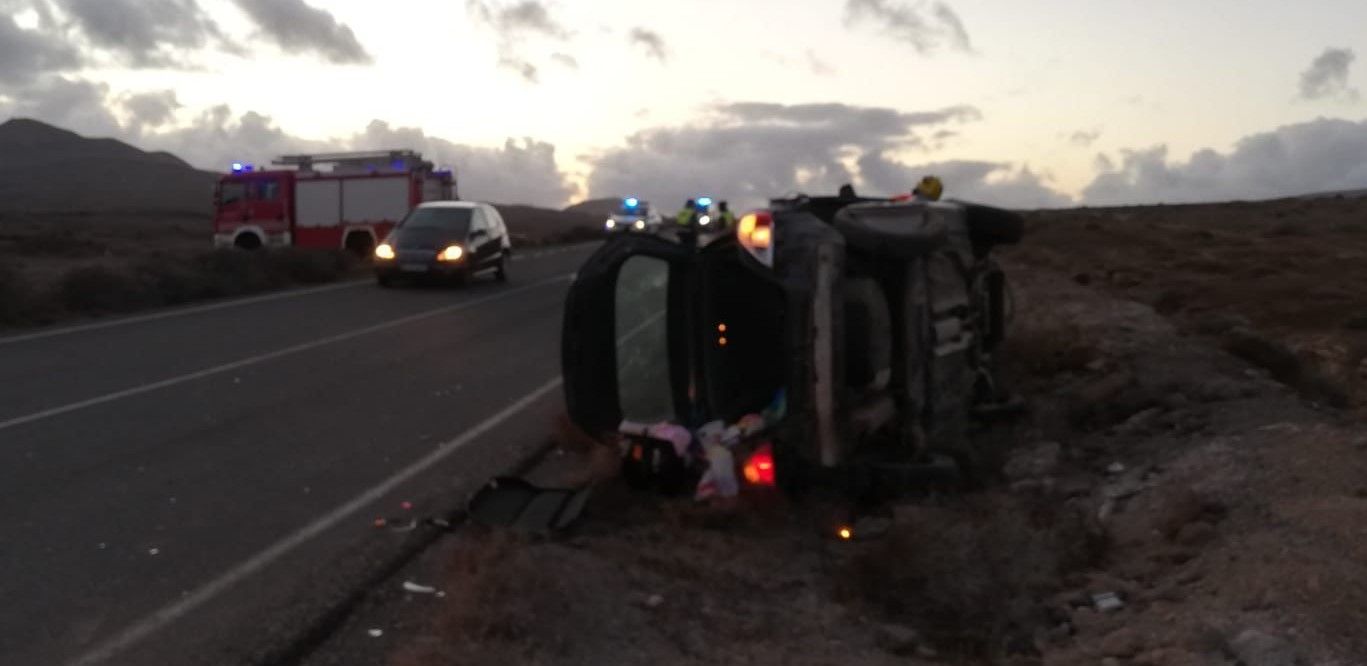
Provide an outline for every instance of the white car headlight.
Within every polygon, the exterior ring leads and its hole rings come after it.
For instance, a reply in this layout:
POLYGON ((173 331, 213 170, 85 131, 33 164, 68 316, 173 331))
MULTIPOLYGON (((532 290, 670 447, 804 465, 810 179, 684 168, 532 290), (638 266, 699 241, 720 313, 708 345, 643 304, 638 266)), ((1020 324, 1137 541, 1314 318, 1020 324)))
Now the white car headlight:
POLYGON ((702 215, 699 219, 699 224, 703 226, 710 224, 711 220, 710 215, 702 215))
POLYGON ((616 228, 616 221, 612 219, 608 219, 605 223, 605 228, 609 230, 616 228))
POLYGON ((633 225, 635 229, 640 230, 645 229, 645 222, 642 220, 637 220, 633 225))

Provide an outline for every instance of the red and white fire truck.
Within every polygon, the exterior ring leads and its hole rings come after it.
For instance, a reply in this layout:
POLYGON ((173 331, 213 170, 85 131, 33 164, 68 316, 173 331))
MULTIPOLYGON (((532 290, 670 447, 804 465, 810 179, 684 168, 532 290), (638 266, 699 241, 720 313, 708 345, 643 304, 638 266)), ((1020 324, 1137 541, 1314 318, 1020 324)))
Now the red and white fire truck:
POLYGON ((215 191, 214 246, 248 249, 290 246, 349 250, 366 255, 415 206, 425 201, 458 199, 455 175, 450 169, 436 169, 418 153, 410 150, 385 150, 381 151, 282 156, 272 162, 276 169, 258 169, 247 163, 233 163, 231 173, 221 177, 215 191))

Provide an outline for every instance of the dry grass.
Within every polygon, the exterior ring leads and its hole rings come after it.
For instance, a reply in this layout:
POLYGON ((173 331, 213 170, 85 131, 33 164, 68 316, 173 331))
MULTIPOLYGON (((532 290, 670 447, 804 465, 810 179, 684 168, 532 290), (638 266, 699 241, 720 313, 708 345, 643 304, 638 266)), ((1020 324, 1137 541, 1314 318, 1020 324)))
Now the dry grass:
POLYGON ((187 256, 169 255, 150 255, 131 264, 105 263, 78 265, 64 272, 46 289, 39 286, 22 270, 12 266, 0 267, 0 324, 19 325, 45 322, 62 316, 122 313, 154 307, 247 294, 294 285, 333 282, 350 274, 355 260, 343 252, 288 249, 250 253, 226 250, 187 256))
POLYGON ((1074 277, 1077 282, 1149 304, 1188 330, 1199 330, 1198 322, 1212 314, 1239 315, 1253 334, 1222 342, 1230 351, 1266 368, 1269 372, 1318 400, 1338 404, 1367 404, 1351 354, 1325 351, 1361 346, 1352 323, 1367 312, 1367 292, 1359 286, 1367 282, 1367 199, 1324 200, 1035 212, 1028 216, 1027 243, 1010 251, 1010 259, 1024 266, 1046 268, 1074 277))
POLYGON ((1065 587, 1066 576, 1095 564, 1104 552, 1106 542, 1075 509, 1054 501, 1029 504, 1018 497, 993 494, 968 498, 961 504, 940 507, 920 506, 899 510, 896 531, 844 565, 836 587, 844 601, 867 606, 884 618, 916 627, 942 651, 969 658, 995 660, 1014 654, 1031 654, 1033 633, 1056 626, 1058 619, 1050 616, 1047 599, 1065 587))

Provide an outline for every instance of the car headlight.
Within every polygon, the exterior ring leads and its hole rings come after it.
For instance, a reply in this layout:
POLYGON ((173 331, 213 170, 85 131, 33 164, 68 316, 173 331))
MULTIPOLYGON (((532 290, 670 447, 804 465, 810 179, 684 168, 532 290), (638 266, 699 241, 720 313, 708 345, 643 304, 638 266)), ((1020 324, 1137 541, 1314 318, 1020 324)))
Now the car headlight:
POLYGON ((633 225, 635 229, 640 230, 645 229, 645 222, 641 220, 637 220, 633 225))
POLYGON ((703 226, 710 224, 711 220, 710 216, 706 215, 702 215, 699 219, 699 224, 703 226))
POLYGON ((605 228, 609 230, 616 228, 616 221, 612 219, 608 219, 605 223, 605 228))
POLYGON ((392 246, 387 243, 382 243, 374 249, 374 255, 377 259, 386 260, 391 260, 395 258, 396 254, 392 246))
POLYGON ((452 262, 460 260, 464 256, 464 251, 462 247, 458 245, 452 245, 445 248, 438 256, 438 260, 452 262))

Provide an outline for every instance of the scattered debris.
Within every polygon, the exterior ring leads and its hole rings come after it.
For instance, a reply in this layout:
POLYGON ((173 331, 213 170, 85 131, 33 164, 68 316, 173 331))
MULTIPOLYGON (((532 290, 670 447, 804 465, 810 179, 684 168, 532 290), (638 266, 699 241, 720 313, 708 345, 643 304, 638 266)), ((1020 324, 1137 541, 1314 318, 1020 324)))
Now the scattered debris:
POLYGON ((646 599, 645 604, 647 607, 652 609, 660 607, 664 602, 664 596, 657 594, 652 594, 646 599))
POLYGON ((1117 461, 1110 464, 1106 469, 1107 473, 1113 475, 1118 475, 1124 473, 1126 470, 1126 466, 1122 463, 1117 461))
POLYGON ((368 635, 372 638, 377 638, 382 637, 384 633, 382 629, 377 628, 373 628, 368 630, 368 635))
POLYGON ((1098 612, 1106 613, 1116 611, 1123 609, 1125 605, 1122 599, 1114 592, 1106 592, 1093 595, 1092 600, 1094 606, 1098 612))
POLYGON ((415 594, 428 594, 435 595, 439 594, 439 590, 437 588, 430 586, 418 584, 411 581, 404 581, 402 585, 402 589, 407 592, 415 594))
POLYGON ((160 554, 160 549, 153 547, 147 551, 150 556, 156 556, 160 554))

